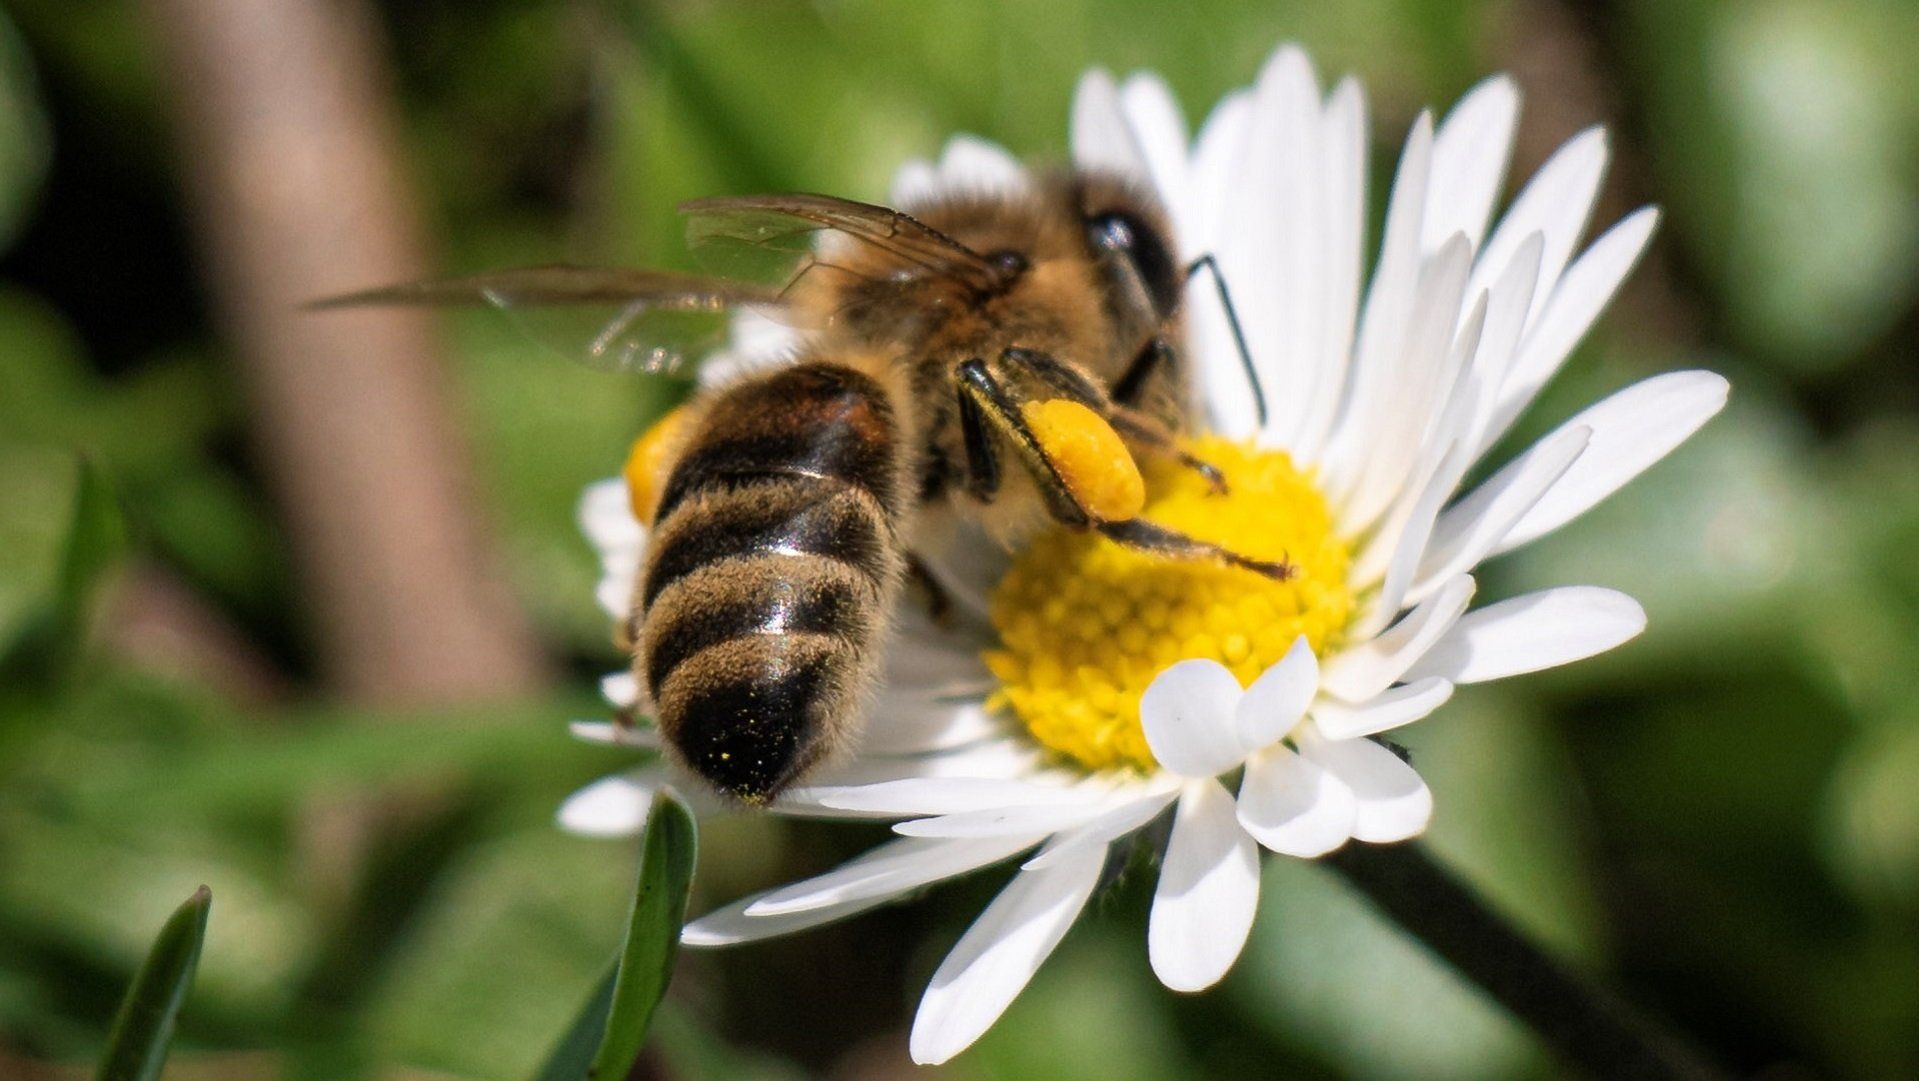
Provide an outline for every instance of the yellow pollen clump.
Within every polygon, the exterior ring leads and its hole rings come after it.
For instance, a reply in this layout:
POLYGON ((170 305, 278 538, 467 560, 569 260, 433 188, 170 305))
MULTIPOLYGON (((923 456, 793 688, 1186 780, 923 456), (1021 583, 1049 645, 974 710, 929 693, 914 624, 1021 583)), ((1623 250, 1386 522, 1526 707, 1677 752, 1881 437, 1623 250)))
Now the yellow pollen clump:
POLYGON ((1138 516, 1146 497, 1144 480, 1130 452, 1113 428, 1089 407, 1066 398, 1024 403, 1021 416, 1077 501, 1101 521, 1126 521, 1138 516))
POLYGON ((1264 450, 1218 438, 1204 438, 1191 444, 1191 453, 1221 470, 1229 490, 1220 495, 1194 470, 1169 461, 1153 462, 1144 478, 1147 497, 1140 517, 1257 560, 1290 562, 1296 572, 1284 582, 1214 561, 1176 559, 1142 553, 1092 533, 1055 530, 1041 535, 1020 553, 991 595, 990 613, 1000 644, 982 657, 1001 684, 993 702, 1017 715, 1040 743, 1091 769, 1122 767, 1156 770, 1139 718, 1140 696, 1158 672, 1183 659, 1210 658, 1227 666, 1245 686, 1281 658, 1302 633, 1320 654, 1337 645, 1355 607, 1347 577, 1351 552, 1334 531, 1331 515, 1313 480, 1282 451, 1264 450))
POLYGON ((637 438, 632 445, 623 467, 622 474, 628 489, 630 506, 635 517, 643 523, 650 523, 664 481, 669 451, 686 419, 686 408, 682 406, 669 411, 637 438))

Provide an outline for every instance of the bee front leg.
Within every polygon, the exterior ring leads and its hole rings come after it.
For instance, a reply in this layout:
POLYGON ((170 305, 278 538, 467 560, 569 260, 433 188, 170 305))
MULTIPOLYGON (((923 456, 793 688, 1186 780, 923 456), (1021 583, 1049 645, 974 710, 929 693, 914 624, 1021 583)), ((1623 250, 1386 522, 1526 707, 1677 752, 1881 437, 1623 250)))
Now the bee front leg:
POLYGON ((997 391, 982 362, 976 359, 962 366, 956 396, 966 462, 965 486, 968 493, 982 503, 990 503, 996 496, 1001 483, 1000 463, 978 399, 997 391))
POLYGON ((1170 369, 1177 360, 1174 351, 1162 333, 1155 333, 1138 352, 1117 381, 1113 383, 1112 396, 1115 403, 1129 407, 1137 407, 1153 374, 1162 367, 1170 369))
POLYGON ((985 360, 975 358, 960 365, 957 375, 962 433, 966 449, 969 493, 984 502, 990 502, 1000 486, 1001 468, 994 440, 996 434, 1008 440, 1034 479, 1052 518, 1064 524, 1083 528, 1099 520, 1075 496, 1055 462, 1029 424, 1013 394, 1002 384, 985 360))
MULTIPOLYGON (((959 368, 960 398, 972 405, 971 413, 962 408, 961 419, 968 448, 969 471, 989 461, 996 487, 999 463, 992 451, 992 434, 1001 434, 1016 448, 1055 520, 1072 528, 1092 528, 1121 545, 1171 558, 1214 560, 1283 581, 1295 572, 1290 563, 1257 560, 1138 518, 1136 506, 1123 517, 1100 515, 1083 502, 1043 439, 1033 429, 1013 393, 1009 392, 987 362, 975 358, 959 368), (985 451, 976 462, 972 449, 977 444, 985 451)), ((1071 378, 1040 378, 1056 395, 1080 402, 1110 426, 1113 408, 1099 395, 1089 404, 1068 390, 1080 377, 1051 358, 1028 350, 1009 350, 1001 357, 1026 374, 1060 372, 1071 378)), ((1118 428, 1107 434, 1117 441, 1118 428)), ((1083 482, 1090 478, 1075 474, 1083 482)))
POLYGON ((1031 350, 1015 348, 1006 349, 1003 360, 1021 365, 1059 393, 1093 409, 1128 442, 1175 458, 1181 465, 1200 474, 1216 494, 1225 494, 1228 488, 1220 470, 1178 447, 1175 437, 1163 423, 1134 408, 1148 378, 1158 366, 1173 362, 1173 351, 1161 336, 1152 338, 1116 384, 1110 398, 1086 377, 1048 355, 1031 350))
POLYGON ((1106 418, 1116 431, 1131 442, 1172 456, 1184 467, 1195 471, 1206 480, 1214 495, 1224 495, 1229 490, 1224 476, 1218 468, 1180 448, 1171 432, 1156 420, 1129 409, 1116 407, 1106 418))
POLYGON ((1096 527, 1101 534, 1125 546, 1170 558, 1217 561, 1282 581, 1292 578, 1298 571, 1289 561, 1274 562, 1250 558, 1218 545, 1202 541, 1142 519, 1133 519, 1122 522, 1101 523, 1096 527))

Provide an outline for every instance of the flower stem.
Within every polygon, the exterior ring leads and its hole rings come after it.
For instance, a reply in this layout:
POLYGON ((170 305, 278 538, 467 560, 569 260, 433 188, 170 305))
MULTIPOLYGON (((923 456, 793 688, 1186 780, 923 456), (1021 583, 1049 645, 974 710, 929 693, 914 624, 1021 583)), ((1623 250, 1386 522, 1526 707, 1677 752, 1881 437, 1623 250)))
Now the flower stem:
POLYGON ((1718 1079, 1726 1076, 1694 1050, 1612 994, 1579 977, 1489 907, 1472 888, 1434 860, 1421 845, 1406 843, 1390 845, 1354 844, 1322 859, 1396 922, 1530 1026, 1564 1059, 1603 1079, 1718 1079))

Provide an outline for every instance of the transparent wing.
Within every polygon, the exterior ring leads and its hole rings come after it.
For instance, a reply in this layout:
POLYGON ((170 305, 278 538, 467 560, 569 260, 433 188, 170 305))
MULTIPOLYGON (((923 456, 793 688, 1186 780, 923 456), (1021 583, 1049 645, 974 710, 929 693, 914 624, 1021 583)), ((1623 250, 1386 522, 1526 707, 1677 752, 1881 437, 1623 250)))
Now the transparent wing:
POLYGON ((991 291, 1002 285, 1007 272, 993 261, 905 213, 879 206, 815 194, 785 194, 697 199, 680 205, 686 217, 689 248, 709 267, 728 276, 777 284, 783 289, 816 267, 833 267, 833 238, 843 236, 886 252, 917 272, 951 278, 979 291, 991 291))
POLYGON ((656 271, 554 265, 488 272, 462 277, 385 286, 319 300, 308 307, 319 310, 367 306, 491 306, 507 313, 533 340, 572 360, 600 369, 679 375, 724 343, 730 311, 747 307, 776 317, 785 309, 777 290, 750 283, 656 271))

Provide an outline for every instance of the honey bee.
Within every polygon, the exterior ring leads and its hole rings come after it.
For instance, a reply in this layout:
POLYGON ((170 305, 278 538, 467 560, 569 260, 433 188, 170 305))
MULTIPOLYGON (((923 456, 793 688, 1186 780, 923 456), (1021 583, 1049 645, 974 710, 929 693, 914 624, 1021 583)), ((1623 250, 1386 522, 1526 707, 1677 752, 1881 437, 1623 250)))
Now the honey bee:
POLYGON ((1181 265, 1164 210, 1142 189, 1104 173, 1065 171, 1036 178, 1027 190, 954 195, 905 211, 818 195, 728 196, 685 203, 691 242, 782 260, 778 283, 618 269, 539 267, 369 290, 321 305, 483 302, 518 311, 542 307, 612 305, 619 314, 596 326, 585 354, 604 365, 662 371, 690 352, 688 326, 722 326, 729 310, 764 311, 806 332, 790 361, 703 390, 637 443, 628 474, 651 535, 626 628, 638 680, 670 751, 724 795, 762 805, 854 737, 893 607, 919 549, 918 531, 949 511, 1006 540, 1051 522, 1166 557, 1217 561, 1274 578, 1292 573, 1288 564, 1257 561, 1145 521, 1137 456, 1170 456, 1224 488, 1217 470, 1183 452, 1177 438, 1188 422, 1180 350, 1181 304, 1189 278, 1208 268, 1245 359, 1229 294, 1210 259, 1181 265))

